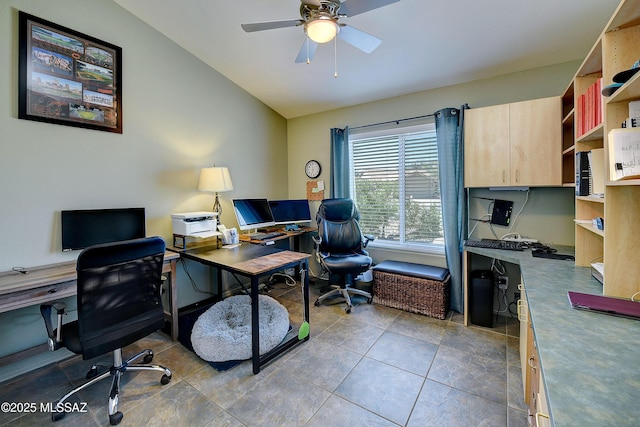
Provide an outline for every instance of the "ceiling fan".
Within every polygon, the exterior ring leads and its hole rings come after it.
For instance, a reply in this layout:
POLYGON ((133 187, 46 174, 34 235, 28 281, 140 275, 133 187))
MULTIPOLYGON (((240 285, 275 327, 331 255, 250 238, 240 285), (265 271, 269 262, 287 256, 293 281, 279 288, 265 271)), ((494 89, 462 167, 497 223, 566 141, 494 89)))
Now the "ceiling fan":
POLYGON ((314 55, 319 43, 325 43, 338 37, 366 53, 370 53, 380 45, 381 40, 374 36, 338 21, 342 18, 351 17, 366 12, 400 1, 401 0, 347 0, 343 2, 339 0, 301 0, 300 13, 301 19, 244 24, 240 25, 245 32, 252 32, 303 25, 307 37, 296 58, 295 62, 310 62, 314 55))

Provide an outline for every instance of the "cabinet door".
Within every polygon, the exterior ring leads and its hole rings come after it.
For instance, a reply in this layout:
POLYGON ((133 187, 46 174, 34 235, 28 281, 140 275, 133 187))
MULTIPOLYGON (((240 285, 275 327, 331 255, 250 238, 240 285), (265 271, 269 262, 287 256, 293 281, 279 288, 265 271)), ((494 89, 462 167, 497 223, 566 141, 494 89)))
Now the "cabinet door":
POLYGON ((465 132, 464 139, 465 171, 464 186, 470 187, 509 186, 509 104, 495 106, 472 109, 465 111, 465 132))
POLYGON ((517 303, 517 313, 520 326, 519 347, 520 359, 524 397, 525 403, 529 404, 529 395, 528 390, 529 386, 528 375, 528 335, 529 326, 528 315, 528 305, 523 285, 519 283, 518 288, 521 294, 520 298, 517 303))
POLYGON ((560 186, 562 177, 562 148, 561 101, 559 97, 551 97, 515 103, 510 104, 510 141, 511 169, 510 182, 512 186, 560 186))
POLYGON ((536 427, 551 427, 551 423, 547 401, 544 380, 541 369, 538 369, 539 373, 538 382, 538 392, 537 403, 538 405, 536 415, 536 427))

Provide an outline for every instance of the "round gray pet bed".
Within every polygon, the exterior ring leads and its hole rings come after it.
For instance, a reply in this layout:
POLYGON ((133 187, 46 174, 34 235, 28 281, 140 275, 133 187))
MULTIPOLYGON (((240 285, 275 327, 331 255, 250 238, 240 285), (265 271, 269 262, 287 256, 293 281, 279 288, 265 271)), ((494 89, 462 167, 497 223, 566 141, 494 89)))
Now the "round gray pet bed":
MULTIPOLYGON (((198 318, 193 327, 191 337, 192 346, 197 355, 208 362, 221 362, 235 360, 245 360, 251 358, 252 354, 251 335, 251 300, 249 295, 237 295, 225 299, 215 304, 198 318)), ((266 353, 274 348, 284 339, 289 329, 289 318, 287 309, 276 300, 266 295, 259 295, 259 317, 260 355, 266 353)))

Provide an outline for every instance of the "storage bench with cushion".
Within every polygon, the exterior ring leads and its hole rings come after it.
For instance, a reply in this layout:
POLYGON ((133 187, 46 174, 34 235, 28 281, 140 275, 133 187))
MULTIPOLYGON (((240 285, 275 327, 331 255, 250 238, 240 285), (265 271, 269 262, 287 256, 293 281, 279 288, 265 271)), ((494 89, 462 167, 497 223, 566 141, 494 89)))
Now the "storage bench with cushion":
POLYGON ((378 304, 440 319, 445 319, 448 311, 450 294, 450 278, 449 269, 413 263, 387 260, 373 267, 373 301, 378 304))

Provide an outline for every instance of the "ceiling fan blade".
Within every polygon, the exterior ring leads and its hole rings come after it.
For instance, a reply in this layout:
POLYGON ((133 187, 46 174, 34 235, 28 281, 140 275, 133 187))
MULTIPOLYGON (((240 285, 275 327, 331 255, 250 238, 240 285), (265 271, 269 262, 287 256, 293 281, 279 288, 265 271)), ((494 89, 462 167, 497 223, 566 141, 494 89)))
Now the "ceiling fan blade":
POLYGON ((301 0, 301 3, 305 5, 312 6, 316 7, 314 8, 319 8, 321 5, 320 0, 301 0))
POLYGON ((383 7, 401 0, 347 0, 341 4, 339 10, 339 14, 343 14, 350 17, 379 8, 383 7))
POLYGON ((242 29, 246 32, 251 32, 267 30, 297 26, 305 23, 300 19, 295 20, 276 21, 257 23, 245 24, 241 24, 242 29))
POLYGON ((306 37, 304 42, 300 49, 296 58, 295 63, 299 63, 310 62, 313 58, 315 54, 318 44, 307 37, 306 37))
POLYGON ((340 31, 338 35, 340 38, 357 48, 366 53, 370 53, 374 50, 381 44, 382 40, 363 31, 347 25, 345 24, 340 24, 340 31))

